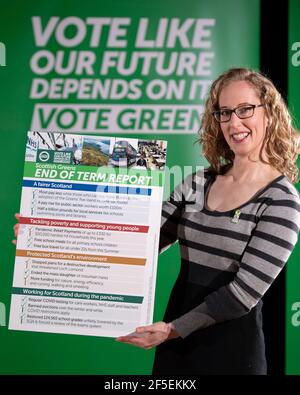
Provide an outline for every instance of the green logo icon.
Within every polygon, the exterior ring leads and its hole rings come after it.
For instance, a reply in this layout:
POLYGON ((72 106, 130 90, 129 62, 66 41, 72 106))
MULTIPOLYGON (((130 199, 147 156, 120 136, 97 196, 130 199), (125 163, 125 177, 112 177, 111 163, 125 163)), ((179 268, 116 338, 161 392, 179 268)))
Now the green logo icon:
POLYGON ((39 154, 39 160, 42 162, 47 162, 49 160, 50 156, 48 152, 46 151, 41 151, 39 154))

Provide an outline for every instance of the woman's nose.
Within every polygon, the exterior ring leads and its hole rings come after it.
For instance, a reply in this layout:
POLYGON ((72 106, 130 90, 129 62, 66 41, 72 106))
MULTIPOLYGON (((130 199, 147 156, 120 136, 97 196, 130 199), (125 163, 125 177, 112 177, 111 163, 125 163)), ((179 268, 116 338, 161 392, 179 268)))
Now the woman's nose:
POLYGON ((231 117, 229 123, 231 126, 235 126, 240 124, 241 122, 241 120, 235 113, 234 111, 231 115, 231 117))

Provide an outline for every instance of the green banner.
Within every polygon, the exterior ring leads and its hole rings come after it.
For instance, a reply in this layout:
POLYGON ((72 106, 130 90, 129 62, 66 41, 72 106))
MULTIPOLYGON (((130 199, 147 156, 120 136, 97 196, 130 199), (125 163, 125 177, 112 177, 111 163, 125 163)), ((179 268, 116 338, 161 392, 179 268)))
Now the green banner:
MULTIPOLYGON (((286 307, 286 374, 293 375, 300 375, 300 367, 299 363, 300 357, 299 337, 300 333, 300 294, 299 290, 300 276, 299 260, 300 258, 300 246, 298 242, 287 265, 287 281, 286 286, 287 290, 286 307)), ((300 124, 296 122, 300 117, 300 99, 299 95, 300 77, 300 27, 299 22, 300 8, 300 4, 298 0, 289 0, 289 52, 288 97, 289 107, 293 115, 295 127, 300 131, 300 124)), ((298 159, 298 168, 300 163, 298 159)), ((299 182, 297 186, 299 191, 299 182)))
MULTIPOLYGON (((155 0, 147 2, 141 0, 85 1, 54 0, 50 2, 12 0, 0 9, 0 41, 3 45, 0 70, 1 92, 0 90, 2 151, 0 158, 2 173, 2 185, 0 197, 1 236, 0 241, 0 312, 9 311, 15 247, 11 242, 13 235, 14 214, 19 208, 27 130, 63 131, 68 132, 164 140, 168 141, 167 167, 189 166, 189 174, 199 166, 207 165, 197 142, 200 119, 209 85, 220 73, 231 67, 259 67, 259 0, 229 0, 225 2, 220 0, 155 0)), ((9 331, 0 316, 0 339, 1 345, 0 374, 151 374, 154 352, 118 345, 112 339, 66 335, 9 331), (17 354, 18 358, 10 358, 17 354)), ((170 291, 179 269, 179 246, 175 245, 159 257, 154 321, 162 320, 170 291)), ((71 156, 58 159, 71 163, 71 156)), ((166 191, 171 189, 166 178, 166 191)))

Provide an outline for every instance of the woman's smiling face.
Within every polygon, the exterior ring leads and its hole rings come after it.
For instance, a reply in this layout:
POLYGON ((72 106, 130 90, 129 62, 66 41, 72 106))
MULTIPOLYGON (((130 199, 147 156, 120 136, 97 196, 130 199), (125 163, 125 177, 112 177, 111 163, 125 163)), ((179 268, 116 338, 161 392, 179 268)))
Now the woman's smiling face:
MULTIPOLYGON (((220 126, 223 133, 224 137, 230 148, 234 152, 235 156, 245 156, 249 157, 251 154, 251 159, 258 159, 259 155, 265 137, 268 120, 263 107, 258 107, 254 109, 253 116, 245 119, 241 119, 233 112, 229 121, 220 123, 220 126)), ((225 86, 220 92, 219 101, 219 109, 224 110, 228 109, 231 110, 241 106, 252 105, 258 105, 262 104, 255 88, 250 84, 244 81, 234 81, 225 86)))

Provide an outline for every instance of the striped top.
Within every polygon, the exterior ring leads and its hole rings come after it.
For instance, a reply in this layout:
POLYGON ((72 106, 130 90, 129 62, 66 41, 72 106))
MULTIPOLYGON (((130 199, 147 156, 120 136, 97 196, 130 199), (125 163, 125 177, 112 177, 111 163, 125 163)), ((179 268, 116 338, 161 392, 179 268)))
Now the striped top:
MULTIPOLYGON (((178 240, 180 248, 182 268, 186 268, 183 281, 188 281, 211 290, 199 305, 185 312, 178 308, 178 317, 172 321, 179 335, 184 338, 196 330, 225 321, 240 317, 248 313, 260 300, 287 261, 297 241, 300 224, 300 198, 296 189, 284 175, 278 177, 257 193, 252 198, 237 209, 223 212, 208 210, 205 203, 208 190, 216 175, 207 169, 191 175, 173 191, 168 201, 163 204, 160 240, 160 251, 163 251, 178 240), (215 286, 223 272, 230 280, 219 286, 215 286)), ((180 306, 180 301, 176 300, 173 305, 180 306)))

